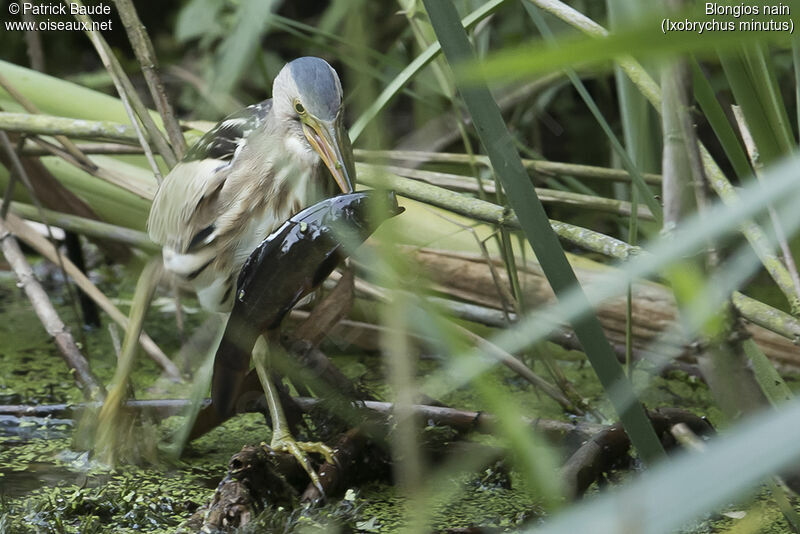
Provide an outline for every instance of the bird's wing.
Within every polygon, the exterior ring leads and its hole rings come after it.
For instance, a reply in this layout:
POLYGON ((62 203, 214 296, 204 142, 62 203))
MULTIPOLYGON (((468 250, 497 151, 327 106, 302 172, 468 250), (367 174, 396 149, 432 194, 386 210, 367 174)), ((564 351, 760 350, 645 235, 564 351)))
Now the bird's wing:
POLYGON ((231 165, 240 151, 244 140, 265 122, 273 102, 269 99, 243 109, 228 116, 203 135, 191 148, 180 163, 166 176, 154 198, 147 224, 149 235, 152 240, 181 254, 206 244, 213 238, 214 229, 213 225, 216 215, 215 205, 219 192, 228 176, 231 165))

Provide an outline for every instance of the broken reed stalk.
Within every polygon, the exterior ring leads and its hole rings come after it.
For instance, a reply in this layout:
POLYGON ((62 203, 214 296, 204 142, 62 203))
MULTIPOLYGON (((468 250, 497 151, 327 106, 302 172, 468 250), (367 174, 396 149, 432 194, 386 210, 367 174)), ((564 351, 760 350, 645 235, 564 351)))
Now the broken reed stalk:
MULTIPOLYGON (((65 272, 69 275, 82 291, 87 295, 120 326, 127 329, 128 319, 68 258, 61 258, 65 272)), ((51 262, 58 263, 59 257, 54 246, 28 226, 25 222, 17 217, 13 213, 8 215, 6 223, 10 230, 18 237, 51 262)), ((140 337, 140 343, 145 353, 159 365, 172 380, 181 381, 181 374, 177 367, 148 335, 143 332, 140 337)))
POLYGON ((131 0, 115 0, 118 13, 127 33, 130 42, 141 68, 152 98, 161 117, 166 131, 177 159, 181 159, 187 148, 180 125, 166 95, 163 83, 159 75, 159 66, 151 40, 131 0))
POLYGON ((0 244, 2 248, 3 254, 13 269, 33 308, 48 333, 54 340, 62 357, 70 369, 77 384, 87 399, 93 399, 104 398, 105 390, 92 373, 88 362, 80 350, 50 301, 46 293, 34 276, 32 270, 14 237, 6 226, 4 221, 0 221, 0 244))

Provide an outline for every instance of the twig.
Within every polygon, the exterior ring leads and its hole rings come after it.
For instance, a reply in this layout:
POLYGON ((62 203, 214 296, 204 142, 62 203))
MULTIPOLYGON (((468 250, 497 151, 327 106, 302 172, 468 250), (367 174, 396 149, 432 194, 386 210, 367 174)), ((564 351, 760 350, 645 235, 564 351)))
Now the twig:
POLYGON ((95 177, 99 178, 148 200, 152 198, 153 194, 149 188, 138 186, 134 180, 127 176, 112 169, 101 167, 90 161, 88 164, 83 163, 82 159, 76 159, 71 153, 56 145, 38 137, 34 136, 31 141, 42 147, 47 153, 61 158, 68 163, 95 177))
POLYGON ((16 240, 6 227, 5 222, 0 220, 0 242, 4 255, 16 274, 19 281, 26 293, 37 315, 48 333, 54 340, 62 357, 69 367, 79 388, 83 391, 85 397, 89 399, 104 398, 105 390, 93 375, 88 362, 83 355, 53 307, 46 293, 34 276, 30 266, 22 253, 16 240))
MULTIPOLYGON (((110 316, 112 320, 122 327, 127 328, 128 320, 104 294, 71 262, 63 257, 63 269, 87 295, 98 304, 100 308, 110 316)), ((13 214, 9 214, 6 224, 21 239, 50 261, 57 262, 58 256, 56 249, 45 239, 28 227, 25 223, 13 214)), ((151 359, 160 365, 172 380, 181 380, 181 374, 175 365, 161 350, 147 334, 142 333, 140 340, 141 346, 151 359)))
POLYGON ((163 84, 160 78, 157 59, 149 35, 140 20, 133 4, 130 0, 115 0, 118 12, 126 31, 135 54, 140 64, 151 95, 160 114, 177 159, 182 158, 186 150, 186 143, 179 124, 172 108, 166 96, 163 84))
MULTIPOLYGON (((113 155, 143 155, 143 149, 139 146, 122 145, 111 143, 97 143, 85 144, 74 145, 84 154, 113 155)), ((50 151, 35 142, 31 140, 27 140, 20 151, 20 154, 24 156, 45 156, 50 154, 50 151)))
MULTIPOLYGON (((452 111, 440 114, 402 138, 397 143, 396 148, 400 150, 414 150, 422 147, 426 150, 438 150, 448 146, 458 139, 472 122, 472 118, 467 114, 463 116, 461 110, 455 107, 452 111)), ((563 73, 558 72, 553 74, 548 74, 498 96, 498 107, 505 112, 526 99, 531 98, 545 90, 551 87, 563 77, 563 73)))

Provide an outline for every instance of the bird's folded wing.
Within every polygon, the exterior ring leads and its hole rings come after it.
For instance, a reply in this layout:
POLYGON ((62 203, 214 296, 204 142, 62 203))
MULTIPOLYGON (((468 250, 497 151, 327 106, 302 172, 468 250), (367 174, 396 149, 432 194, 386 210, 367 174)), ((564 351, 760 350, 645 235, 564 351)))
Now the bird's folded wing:
POLYGON ((183 160, 170 172, 161 185, 154 199, 147 225, 149 234, 152 240, 181 254, 206 244, 214 238, 214 224, 217 214, 214 206, 216 199, 229 173, 230 167, 248 135, 263 124, 272 106, 271 100, 266 100, 261 103, 249 106, 225 118, 200 138, 187 153, 183 160))

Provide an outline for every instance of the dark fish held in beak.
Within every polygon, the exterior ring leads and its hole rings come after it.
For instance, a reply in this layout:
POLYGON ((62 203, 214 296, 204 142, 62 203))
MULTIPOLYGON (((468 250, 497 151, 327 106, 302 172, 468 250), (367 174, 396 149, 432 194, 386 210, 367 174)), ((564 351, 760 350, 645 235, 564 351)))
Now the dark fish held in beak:
POLYGON ((223 419, 233 415, 235 404, 249 366, 252 350, 259 335, 280 325, 283 318, 299 300, 316 288, 354 248, 362 243, 386 220, 403 212, 393 192, 366 191, 337 196, 322 201, 298 213, 265 239, 244 264, 238 280, 235 303, 215 357, 211 396, 216 411, 223 419))

